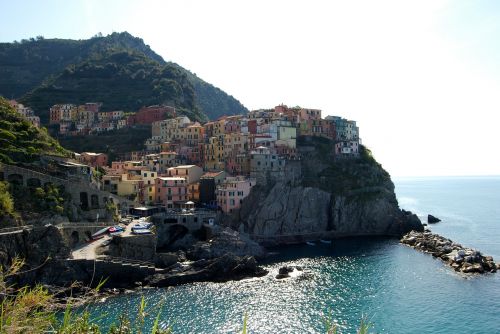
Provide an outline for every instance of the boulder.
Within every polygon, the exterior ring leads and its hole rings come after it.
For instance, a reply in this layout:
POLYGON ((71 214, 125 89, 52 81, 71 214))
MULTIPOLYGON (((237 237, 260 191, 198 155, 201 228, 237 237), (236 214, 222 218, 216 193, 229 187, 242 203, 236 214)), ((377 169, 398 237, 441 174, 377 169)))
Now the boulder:
POLYGON ((290 273, 294 271, 294 267, 290 266, 285 266, 280 268, 279 267, 278 276, 277 274, 275 278, 278 279, 282 279, 290 277, 290 273))
POLYGON ((156 253, 155 256, 155 266, 159 268, 166 268, 171 266, 180 260, 178 254, 174 253, 156 253))
POLYGON ((237 256, 253 256, 259 258, 266 256, 266 250, 256 242, 250 239, 249 236, 244 233, 239 233, 229 228, 215 227, 211 230, 212 238, 206 241, 199 241, 195 243, 188 249, 187 256, 191 259, 210 259, 222 256, 228 253, 231 253, 237 256))
POLYGON ((430 224, 437 223, 441 221, 440 219, 430 214, 428 214, 427 221, 430 224))
POLYGON ((233 254, 229 253, 214 259, 197 261, 185 267, 183 271, 177 270, 171 270, 164 273, 152 275, 146 279, 148 285, 156 287, 163 287, 202 281, 208 281, 223 282, 231 280, 240 279, 247 277, 256 277, 266 275, 267 271, 257 265, 255 258, 251 256, 238 257, 233 254))

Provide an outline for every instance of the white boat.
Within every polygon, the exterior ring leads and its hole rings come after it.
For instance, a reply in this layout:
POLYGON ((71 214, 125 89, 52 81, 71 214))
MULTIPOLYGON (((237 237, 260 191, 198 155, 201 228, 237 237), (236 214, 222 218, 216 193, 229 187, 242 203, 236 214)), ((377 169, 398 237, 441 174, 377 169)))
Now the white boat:
POLYGON ((148 234, 152 234, 152 232, 148 229, 133 229, 132 232, 133 234, 138 235, 148 234))
POLYGON ((98 231, 91 235, 92 239, 100 238, 101 237, 106 233, 107 233, 110 227, 106 227, 98 231))
POLYGON ((333 242, 330 240, 326 240, 320 239, 320 242, 326 244, 330 244, 333 242))
POLYGON ((306 244, 310 246, 316 246, 316 244, 315 243, 311 241, 307 241, 306 244))

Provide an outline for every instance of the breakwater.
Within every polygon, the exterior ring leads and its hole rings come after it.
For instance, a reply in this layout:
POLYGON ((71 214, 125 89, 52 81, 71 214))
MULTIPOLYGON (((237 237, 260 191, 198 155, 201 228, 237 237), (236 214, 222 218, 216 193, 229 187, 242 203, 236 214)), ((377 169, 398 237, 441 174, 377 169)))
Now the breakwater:
POLYGON ((439 235, 426 231, 422 232, 412 231, 402 237, 401 243, 430 254, 435 257, 439 258, 448 264, 456 271, 464 273, 479 273, 496 272, 500 267, 500 263, 496 264, 491 256, 485 256, 479 251, 469 248, 463 246, 439 235))

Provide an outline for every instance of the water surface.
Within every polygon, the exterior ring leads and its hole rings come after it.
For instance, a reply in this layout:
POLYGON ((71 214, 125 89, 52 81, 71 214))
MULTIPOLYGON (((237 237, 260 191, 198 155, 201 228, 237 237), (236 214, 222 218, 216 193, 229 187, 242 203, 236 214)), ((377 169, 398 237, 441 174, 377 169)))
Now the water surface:
MULTIPOLYGON (((380 238, 340 239, 332 245, 319 244, 315 246, 304 245, 281 248, 263 264, 272 272, 267 277, 226 283, 197 283, 114 298, 93 308, 94 316, 107 314, 101 322, 107 324, 124 312, 134 312, 142 295, 151 306, 163 303, 161 318, 163 326, 171 323, 176 333, 234 333, 241 330, 244 312, 248 314, 248 329, 250 333, 325 333, 323 320, 328 317, 338 322, 342 333, 353 333, 362 316, 366 315, 373 324, 373 332, 382 333, 500 333, 500 274, 468 277, 457 274, 438 260, 399 244, 397 240, 380 238), (301 276, 279 281, 273 278, 282 265, 301 265, 306 272, 301 276)), ((442 222, 432 226, 434 231, 467 246, 476 247, 500 260, 499 228, 500 220, 500 177, 484 178, 401 179, 395 181, 397 195, 402 207, 413 211, 422 217, 429 213, 441 218, 442 222)), ((149 320, 145 327, 152 326, 149 320)))

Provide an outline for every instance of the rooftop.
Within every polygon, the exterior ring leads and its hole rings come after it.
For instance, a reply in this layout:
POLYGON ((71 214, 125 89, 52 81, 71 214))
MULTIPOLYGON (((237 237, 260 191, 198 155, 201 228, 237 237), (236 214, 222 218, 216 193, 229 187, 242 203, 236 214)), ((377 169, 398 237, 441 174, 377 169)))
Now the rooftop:
POLYGON ((196 167, 196 165, 180 165, 178 166, 168 168, 171 169, 180 169, 189 168, 196 167))
POLYGON ((225 171, 219 171, 217 172, 207 172, 202 175, 201 178, 206 177, 214 177, 218 176, 224 172, 225 171))
POLYGON ((158 179, 166 181, 173 180, 184 180, 185 182, 185 178, 181 177, 159 177, 158 179))

